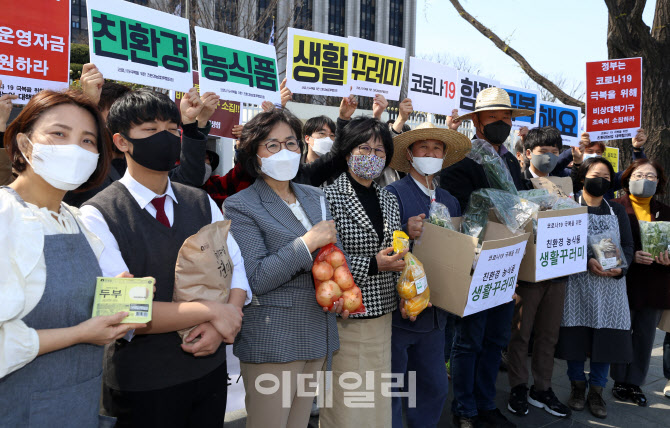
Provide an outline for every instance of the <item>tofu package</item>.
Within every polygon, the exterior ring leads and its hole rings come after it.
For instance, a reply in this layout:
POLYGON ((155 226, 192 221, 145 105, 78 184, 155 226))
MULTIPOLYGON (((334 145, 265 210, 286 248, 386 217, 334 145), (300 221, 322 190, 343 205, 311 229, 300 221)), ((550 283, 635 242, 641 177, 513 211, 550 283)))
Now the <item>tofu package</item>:
MULTIPOLYGON (((173 297, 173 302, 187 302, 199 300, 227 303, 229 297, 233 272, 233 263, 227 245, 227 239, 230 228, 230 220, 225 220, 206 225, 195 234, 186 239, 179 251, 175 268, 175 277, 173 297)), ((183 340, 195 326, 177 332, 183 340)))
POLYGON ((93 306, 92 317, 113 315, 119 312, 127 312, 130 314, 120 322, 122 323, 147 323, 151 321, 152 317, 152 309, 153 293, 155 281, 153 278, 131 278, 97 277, 96 289, 93 306))

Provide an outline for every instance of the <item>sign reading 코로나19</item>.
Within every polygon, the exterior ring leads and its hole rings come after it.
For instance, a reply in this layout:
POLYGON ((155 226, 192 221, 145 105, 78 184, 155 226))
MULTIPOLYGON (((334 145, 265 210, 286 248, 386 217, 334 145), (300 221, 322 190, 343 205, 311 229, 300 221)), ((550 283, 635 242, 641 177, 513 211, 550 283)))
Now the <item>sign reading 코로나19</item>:
POLYGON ((2 5, 0 16, 0 78, 3 82, 0 93, 16 94, 19 98, 13 102, 19 104, 25 104, 36 94, 44 89, 61 90, 68 87, 69 79, 70 1, 57 2, 53 0, 36 0, 27 5, 25 1, 13 0, 5 0, 2 5))
POLYGON ((586 63, 586 129, 592 141, 599 141, 613 139, 629 139, 635 136, 637 129, 641 126, 642 86, 642 58, 629 58, 627 59, 616 59, 586 63))
POLYGON ((458 107, 458 90, 459 86, 458 77, 458 71, 450 67, 411 57, 409 71, 408 96, 412 101, 412 105, 415 111, 432 113, 450 115, 453 109, 458 107))
POLYGON ((586 270, 587 254, 587 236, 588 214, 579 214, 570 216, 542 218, 538 219, 536 250, 536 278, 537 282, 552 278, 561 277, 586 270))
POLYGON ((514 130, 525 126, 531 129, 538 126, 538 118, 540 98, 539 92, 535 90, 508 86, 503 87, 510 97, 511 106, 515 108, 532 110, 535 114, 531 116, 525 116, 514 118, 512 122, 514 130))
POLYGON ((578 107, 571 106, 545 101, 540 102, 539 127, 550 126, 555 127, 561 132, 563 145, 579 146, 580 135, 579 135, 581 111, 578 107))
POLYGON ((188 20, 177 16, 118 0, 89 0, 87 4, 89 21, 89 44, 91 52, 91 62, 96 64, 106 78, 180 91, 186 91, 192 87, 190 41, 188 20))
POLYGON ((287 87, 294 93, 344 97, 350 95, 350 81, 348 77, 350 73, 350 50, 347 38, 335 36, 314 32, 289 28, 287 42, 287 87))
POLYGON ((276 52, 274 46, 198 27, 195 28, 198 50, 199 69, 201 70, 200 85, 203 92, 215 92, 224 99, 260 105, 265 99, 277 104, 281 103, 278 80, 276 52))
POLYGON ((388 100, 399 100, 405 59, 405 48, 398 47, 353 37, 348 37, 351 56, 351 94, 372 97, 376 94, 381 94, 388 100))

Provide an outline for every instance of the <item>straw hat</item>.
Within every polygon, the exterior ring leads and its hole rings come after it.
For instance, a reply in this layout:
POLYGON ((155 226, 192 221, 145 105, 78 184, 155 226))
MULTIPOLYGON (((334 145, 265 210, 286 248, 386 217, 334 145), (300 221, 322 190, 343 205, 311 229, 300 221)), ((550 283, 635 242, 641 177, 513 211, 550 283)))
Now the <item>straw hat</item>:
POLYGON ((410 162, 407 158, 406 149, 414 143, 418 141, 431 140, 437 140, 443 142, 446 147, 442 168, 445 168, 463 159, 471 149, 471 143, 468 137, 454 130, 439 128, 429 122, 425 122, 418 126, 413 130, 408 131, 394 137, 393 141, 394 145, 394 154, 389 166, 398 171, 409 173, 410 167, 410 162))
POLYGON ((474 112, 473 112, 454 118, 454 120, 471 120, 473 114, 484 111, 501 110, 512 110, 512 118, 523 116, 530 116, 535 114, 534 110, 513 108, 510 101, 509 94, 503 89, 495 87, 490 87, 479 92, 476 99, 474 112))

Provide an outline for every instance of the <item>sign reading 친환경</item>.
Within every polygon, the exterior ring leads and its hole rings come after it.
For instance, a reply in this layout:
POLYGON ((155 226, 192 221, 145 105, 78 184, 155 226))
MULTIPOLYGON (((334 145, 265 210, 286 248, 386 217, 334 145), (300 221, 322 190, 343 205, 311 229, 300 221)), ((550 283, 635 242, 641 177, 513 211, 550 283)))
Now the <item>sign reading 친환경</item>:
POLYGON ((536 281, 564 276, 585 271, 587 259, 587 239, 588 213, 569 216, 542 218, 538 218, 536 249, 536 281))
POLYGON ((193 85, 191 70, 191 53, 188 20, 171 14, 119 0, 89 0, 87 4, 89 24, 89 45, 91 62, 95 64, 106 78, 178 91, 188 91, 193 85))

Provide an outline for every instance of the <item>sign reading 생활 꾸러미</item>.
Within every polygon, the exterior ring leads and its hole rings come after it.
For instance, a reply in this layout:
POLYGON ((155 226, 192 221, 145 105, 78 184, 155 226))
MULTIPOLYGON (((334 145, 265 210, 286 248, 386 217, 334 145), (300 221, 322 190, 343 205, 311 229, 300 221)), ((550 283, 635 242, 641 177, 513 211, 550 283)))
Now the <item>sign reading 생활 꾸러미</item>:
POLYGON ((587 254, 587 238, 588 214, 585 213, 571 216, 538 218, 536 249, 536 282, 552 278, 561 277, 586 270, 587 254))
POLYGON ((642 58, 629 58, 627 59, 616 59, 586 63, 586 129, 592 141, 599 141, 613 139, 629 139, 635 136, 637 129, 641 126, 642 100, 642 58))
POLYGON ((482 249, 472 277, 466 305, 463 316, 479 312, 511 301, 516 285, 520 265, 524 254, 527 240, 514 245, 495 249, 482 249))
POLYGON ((381 94, 388 100, 399 100, 405 59, 405 48, 393 46, 354 37, 349 37, 350 61, 352 94, 372 97, 376 94, 381 94))
POLYGON ((17 0, 7 0, 2 3, 0 18, 0 79, 3 83, 0 93, 17 95, 18 99, 12 102, 18 104, 25 104, 36 94, 44 89, 60 90, 68 88, 69 82, 70 1, 36 0, 29 3, 17 0))
POLYGON ((540 102, 539 127, 550 126, 557 128, 560 132, 562 137, 563 145, 579 146, 580 136, 579 130, 580 124, 581 110, 577 107, 544 101, 540 102))
POLYGON ((347 97, 350 93, 350 50, 347 38, 292 28, 289 28, 287 42, 287 87, 294 93, 347 97))
POLYGON ((535 90, 515 87, 511 86, 505 86, 503 87, 510 97, 510 103, 513 108, 533 110, 534 114, 530 116, 525 116, 517 117, 512 120, 513 129, 518 129, 524 126, 530 129, 538 126, 538 120, 540 97, 539 92, 535 90))
POLYGON ((198 27, 195 27, 195 31, 198 49, 198 58, 200 74, 200 87, 203 92, 214 92, 224 99, 260 105, 265 99, 276 104, 281 103, 278 80, 276 52, 274 46, 198 27))
POLYGON ((192 86, 190 41, 188 20, 180 17, 120 0, 89 0, 87 4, 89 21, 89 45, 91 60, 100 70, 106 78, 179 91, 188 91, 192 86))
POLYGON ((490 87, 500 87, 499 81, 487 78, 470 73, 462 72, 459 71, 458 76, 458 82, 457 86, 459 103, 458 107, 459 111, 459 115, 463 115, 475 111, 476 98, 480 91, 490 87))
POLYGON ((439 114, 451 115, 452 110, 458 107, 458 71, 453 68, 439 64, 411 57, 410 60, 408 90, 408 96, 412 101, 412 105, 415 111, 439 114))

